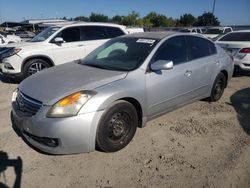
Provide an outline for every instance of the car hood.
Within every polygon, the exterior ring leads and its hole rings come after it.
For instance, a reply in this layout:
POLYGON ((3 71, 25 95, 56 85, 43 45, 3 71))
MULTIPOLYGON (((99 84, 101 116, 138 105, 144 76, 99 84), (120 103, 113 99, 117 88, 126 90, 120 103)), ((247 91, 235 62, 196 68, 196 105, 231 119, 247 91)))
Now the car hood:
POLYGON ((16 48, 20 48, 24 50, 28 50, 26 49, 30 50, 31 49, 33 51, 38 49, 39 50, 40 48, 44 48, 45 45, 47 49, 48 48, 48 44, 47 46, 45 42, 20 42, 18 43, 11 43, 6 45, 5 47, 9 47, 11 48, 15 47, 16 48))
POLYGON ((45 105, 52 105, 61 99, 75 92, 86 90, 94 90, 94 89, 118 80, 125 78, 127 74, 127 72, 114 71, 96 68, 78 64, 74 62, 70 62, 65 64, 50 68, 39 73, 33 75, 24 80, 19 86, 20 91, 24 94, 34 99, 41 101, 45 105))

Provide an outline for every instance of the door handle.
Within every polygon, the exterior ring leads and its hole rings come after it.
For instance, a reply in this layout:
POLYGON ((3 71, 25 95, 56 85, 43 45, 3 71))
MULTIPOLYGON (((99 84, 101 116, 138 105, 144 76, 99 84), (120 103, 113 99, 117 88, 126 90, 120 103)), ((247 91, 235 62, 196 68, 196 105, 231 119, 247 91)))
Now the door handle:
POLYGON ((187 70, 184 74, 185 76, 190 77, 192 73, 192 71, 191 70, 187 70))
POLYGON ((78 47, 81 47, 85 45, 80 44, 82 45, 78 45, 78 47))
POLYGON ((220 61, 219 60, 215 60, 214 63, 217 65, 219 65, 220 61))

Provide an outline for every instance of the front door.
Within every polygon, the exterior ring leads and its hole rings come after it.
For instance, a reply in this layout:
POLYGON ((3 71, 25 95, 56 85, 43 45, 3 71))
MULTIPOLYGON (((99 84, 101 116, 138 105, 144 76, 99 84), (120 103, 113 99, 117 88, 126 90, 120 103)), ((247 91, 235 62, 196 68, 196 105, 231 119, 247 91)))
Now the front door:
POLYGON ((53 44, 53 51, 54 61, 56 65, 59 64, 60 64, 83 58, 83 57, 86 52, 85 53, 85 48, 84 41, 81 41, 80 32, 80 27, 69 27, 71 28, 67 28, 60 32, 56 37, 60 37, 63 38, 64 42, 60 44, 53 44))

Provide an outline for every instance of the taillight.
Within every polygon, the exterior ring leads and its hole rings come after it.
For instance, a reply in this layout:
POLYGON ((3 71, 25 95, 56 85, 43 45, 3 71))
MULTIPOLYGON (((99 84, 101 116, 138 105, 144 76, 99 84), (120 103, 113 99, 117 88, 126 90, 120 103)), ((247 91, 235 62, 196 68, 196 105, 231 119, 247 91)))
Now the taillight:
POLYGON ((250 48, 244 48, 240 50, 239 53, 250 53, 250 48))

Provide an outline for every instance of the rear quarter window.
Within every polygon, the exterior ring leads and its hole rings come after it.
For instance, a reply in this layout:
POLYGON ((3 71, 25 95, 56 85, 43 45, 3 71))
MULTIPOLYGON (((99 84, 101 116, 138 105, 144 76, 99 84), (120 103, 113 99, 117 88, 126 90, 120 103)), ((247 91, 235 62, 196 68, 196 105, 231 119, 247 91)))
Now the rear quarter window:
POLYGON ((107 37, 105 27, 101 26, 84 26, 82 27, 81 28, 81 39, 82 41, 97 40, 106 39, 107 37))
POLYGON ((106 27, 107 32, 107 36, 108 38, 112 38, 120 36, 125 34, 120 28, 114 27, 106 27))
POLYGON ((192 60, 205 57, 211 55, 211 51, 213 47, 212 46, 213 42, 211 45, 209 40, 201 38, 200 37, 190 36, 191 37, 186 37, 188 38, 189 46, 189 60, 192 60))
POLYGON ((237 32, 235 33, 230 33, 226 35, 219 39, 219 41, 250 41, 250 32, 241 32, 237 33, 237 32))

